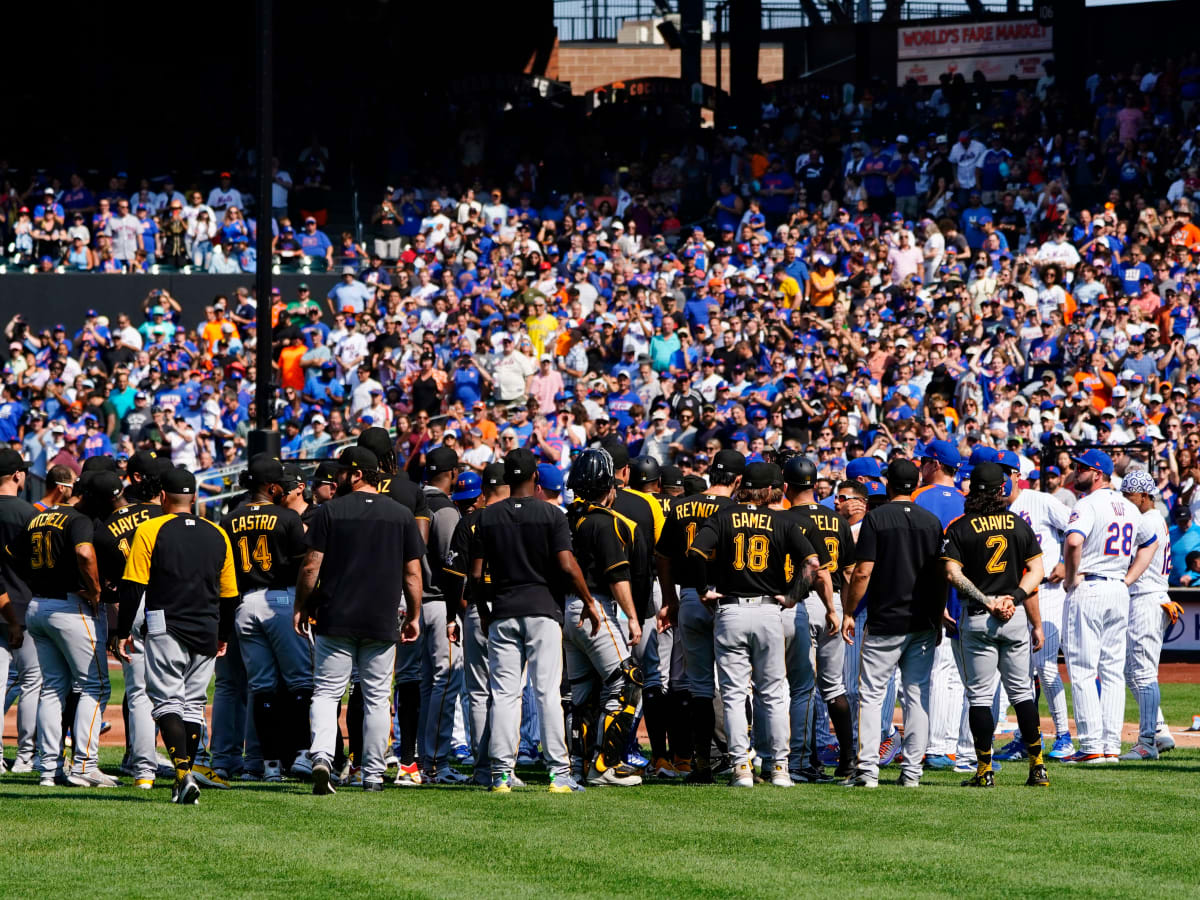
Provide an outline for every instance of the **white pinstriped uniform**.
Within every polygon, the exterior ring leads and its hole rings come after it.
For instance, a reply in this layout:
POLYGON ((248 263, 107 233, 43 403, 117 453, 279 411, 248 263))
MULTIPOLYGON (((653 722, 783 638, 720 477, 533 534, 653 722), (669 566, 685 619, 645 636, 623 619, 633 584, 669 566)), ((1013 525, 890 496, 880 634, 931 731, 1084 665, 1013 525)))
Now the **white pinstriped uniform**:
MULTIPOLYGON (((1056 736, 1068 733, 1068 713, 1065 694, 1057 663, 1065 619, 1065 591, 1060 583, 1052 584, 1044 580, 1038 593, 1038 604, 1043 626, 1044 644, 1041 650, 1032 654, 1033 673, 1040 679, 1041 688, 1054 722, 1056 736)), ((1010 505, 1011 511, 1017 514, 1031 526, 1042 550, 1045 573, 1047 577, 1062 560, 1062 543, 1071 511, 1064 503, 1046 492, 1024 489, 1010 505)))
POLYGON ((1172 562, 1169 533, 1166 521, 1155 508, 1143 513, 1143 522, 1156 536, 1156 550, 1148 567, 1131 587, 1125 670, 1126 683, 1138 702, 1139 712, 1139 743, 1154 748, 1160 699, 1158 667, 1164 636, 1169 620, 1161 605, 1168 602, 1168 577, 1172 562))
POLYGON ((1082 581, 1067 597, 1067 663, 1073 690, 1073 702, 1081 753, 1119 756, 1124 705, 1124 674, 1129 611, 1129 592, 1123 579, 1138 549, 1157 539, 1137 508, 1115 489, 1102 488, 1080 499, 1069 517, 1067 534, 1078 533, 1084 537, 1078 574, 1082 581), (1100 676, 1099 692, 1094 680, 1100 676))

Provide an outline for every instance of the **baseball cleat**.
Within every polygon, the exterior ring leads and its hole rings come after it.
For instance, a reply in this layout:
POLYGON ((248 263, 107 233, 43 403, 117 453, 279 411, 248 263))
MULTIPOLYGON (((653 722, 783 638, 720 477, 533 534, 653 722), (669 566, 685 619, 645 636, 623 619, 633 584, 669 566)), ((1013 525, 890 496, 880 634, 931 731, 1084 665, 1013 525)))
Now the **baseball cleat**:
POLYGON ((279 760, 269 760, 264 762, 263 780, 269 783, 278 783, 283 781, 283 776, 281 764, 279 760))
POLYGON ((570 774, 561 775, 551 772, 548 792, 560 794, 585 791, 585 787, 577 782, 570 774))
POLYGON ((715 784, 715 781, 712 769, 707 767, 703 768, 697 767, 687 774, 684 779, 684 783, 690 785, 710 785, 715 784))
POLYGON ((387 769, 395 768, 399 766, 399 760, 396 754, 390 752, 385 758, 384 764, 387 769))
POLYGON ((394 782, 397 786, 420 786, 423 782, 423 778, 421 774, 417 763, 414 762, 406 765, 401 764, 394 782))
POLYGON ((8 772, 15 774, 26 774, 31 773, 37 769, 32 758, 24 759, 18 757, 9 767, 8 772))
POLYGON ((673 758, 672 766, 681 776, 685 776, 692 771, 692 765, 691 760, 682 758, 677 755, 673 758))
POLYGON ((818 756, 820 763, 824 766, 835 766, 839 764, 840 760, 840 748, 836 741, 819 750, 818 756))
MULTIPOLYGON (((971 774, 977 771, 977 760, 957 760, 954 767, 954 772, 960 774, 971 774)), ((1002 765, 994 761, 992 762, 992 772, 999 773, 1002 769, 1002 765)))
POLYGON ((897 785, 903 788, 907 788, 911 789, 920 787, 920 778, 915 776, 905 775, 901 775, 897 781, 897 785))
POLYGON ((1156 749, 1160 754, 1168 752, 1176 748, 1176 742, 1170 733, 1165 730, 1156 734, 1155 743, 1156 749))
POLYGON ((97 768, 91 768, 82 772, 68 774, 67 779, 72 785, 82 787, 93 787, 108 788, 121 786, 119 780, 107 775, 97 768))
POLYGON ((1076 752, 1076 749, 1069 733, 1064 733, 1056 736, 1052 747, 1046 755, 1051 759, 1062 761, 1076 752))
POLYGON ((106 721, 102 721, 99 730, 99 734, 102 736, 107 733, 112 729, 112 724, 106 721))
POLYGON ((1142 761, 1157 760, 1159 757, 1159 751, 1154 747, 1149 747, 1139 742, 1133 746, 1130 750, 1119 756, 1119 760, 1124 761, 1142 761))
POLYGON ((901 743, 898 736, 894 734, 880 743, 879 750, 879 766, 883 767, 896 762, 901 753, 901 743))
POLYGON ((512 792, 512 788, 507 784, 501 783, 493 784, 489 787, 489 793, 507 794, 512 792))
POLYGON ((754 776, 754 771, 748 763, 739 764, 731 777, 730 782, 730 787, 743 788, 753 788, 755 783, 754 776))
POLYGON ((216 777, 225 781, 228 782, 232 780, 228 769, 221 767, 214 767, 213 771, 216 777))
POLYGON ((788 770, 781 766, 773 766, 773 770, 770 777, 770 785, 777 787, 782 787, 791 788, 793 785, 793 780, 788 770))
POLYGON ((727 754, 723 754, 712 766, 712 772, 714 776, 719 777, 732 774, 734 769, 733 759, 727 754))
POLYGON ((927 755, 924 761, 924 767, 939 770, 947 770, 955 768, 955 757, 945 754, 938 754, 936 755, 927 755))
POLYGON ((793 783, 832 783, 835 779, 825 773, 824 769, 809 766, 798 770, 793 770, 790 774, 790 778, 793 783))
POLYGON ((293 777, 302 778, 306 778, 311 777, 313 769, 313 762, 309 751, 305 750, 300 752, 296 757, 290 768, 290 773, 293 777))
POLYGON ((872 789, 878 788, 878 782, 877 778, 873 778, 865 775, 853 774, 840 784, 846 787, 858 787, 872 789))
POLYGON ((452 754, 456 764, 469 766, 474 764, 474 760, 469 747, 464 744, 460 744, 453 747, 452 754))
POLYGON ((364 792, 383 792, 384 786, 382 781, 371 781, 363 783, 362 788, 364 792))
POLYGON ((680 778, 681 774, 669 760, 660 757, 654 760, 646 774, 651 777, 674 780, 680 778))
POLYGON ((594 763, 587 777, 587 785, 600 787, 605 786, 636 786, 643 783, 642 777, 628 769, 623 772, 616 768, 609 768, 600 773, 594 763))
POLYGON ((1045 765, 1038 765, 1031 768, 1026 783, 1027 786, 1049 786, 1050 782, 1045 765))
POLYGON ((313 795, 331 795, 337 793, 331 782, 332 769, 330 763, 324 759, 317 759, 312 765, 313 795))
POLYGON ((39 780, 39 786, 44 787, 67 787, 74 786, 63 771, 57 771, 52 773, 45 773, 44 771, 39 780))
POLYGON ((137 778, 134 782, 134 788, 142 790, 149 790, 153 789, 156 780, 152 778, 137 778))
POLYGON ((626 754, 624 758, 624 762, 631 767, 636 769, 643 770, 649 767, 651 761, 643 755, 638 750, 633 750, 626 754))
POLYGON ((230 783, 219 775, 216 770, 206 766, 193 765, 191 773, 197 783, 202 786, 226 790, 232 789, 230 783))
POLYGON ((1027 750, 1022 742, 1019 734, 1014 734, 1013 739, 998 751, 993 754, 993 759, 1000 761, 1014 761, 1028 758, 1027 750))
POLYGON ((543 764, 544 760, 539 750, 536 747, 531 749, 525 747, 519 751, 516 761, 518 765, 527 766, 531 766, 543 764))
POLYGON ((238 780, 244 782, 255 782, 264 780, 263 773, 256 773, 248 770, 244 771, 238 776, 238 780))
POLYGON ((457 785, 467 783, 468 777, 459 773, 448 766, 443 766, 438 769, 432 779, 432 784, 447 785, 457 785))
POLYGON ((362 771, 360 766, 350 765, 346 777, 342 779, 343 784, 354 787, 361 787, 363 783, 363 778, 362 771))
POLYGON ((171 802, 181 805, 198 805, 200 794, 200 790, 193 773, 189 771, 182 778, 177 780, 173 788, 171 802))
POLYGON ((961 782, 961 786, 966 787, 991 788, 995 787, 994 775, 991 769, 983 772, 978 772, 970 778, 961 782))
POLYGON ((1103 754, 1087 753, 1080 750, 1061 761, 1066 764, 1105 764, 1108 758, 1103 754))

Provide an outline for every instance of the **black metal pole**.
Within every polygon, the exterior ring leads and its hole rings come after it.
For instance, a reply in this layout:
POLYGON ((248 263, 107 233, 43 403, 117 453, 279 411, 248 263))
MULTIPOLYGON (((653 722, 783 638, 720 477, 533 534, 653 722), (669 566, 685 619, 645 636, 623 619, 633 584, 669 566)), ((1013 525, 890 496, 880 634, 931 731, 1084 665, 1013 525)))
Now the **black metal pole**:
POLYGON ((256 293, 256 334, 255 430, 248 435, 246 458, 260 452, 270 452, 278 457, 280 450, 279 432, 271 430, 272 416, 272 299, 271 292, 272 270, 272 214, 273 102, 273 45, 272 0, 257 0, 257 67, 256 90, 258 184, 257 188, 256 293))
POLYGON ((714 36, 715 46, 715 88, 713 112, 714 129, 719 130, 723 124, 722 118, 722 17, 726 3, 718 3, 715 7, 715 32, 714 36))

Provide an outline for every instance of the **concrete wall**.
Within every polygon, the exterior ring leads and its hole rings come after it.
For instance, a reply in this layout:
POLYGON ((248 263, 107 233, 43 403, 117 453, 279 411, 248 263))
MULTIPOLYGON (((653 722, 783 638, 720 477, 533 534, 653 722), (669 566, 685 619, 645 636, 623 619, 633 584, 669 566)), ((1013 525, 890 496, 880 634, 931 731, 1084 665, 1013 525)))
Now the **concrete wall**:
MULTIPOLYGON (((615 44, 557 43, 551 54, 546 73, 547 78, 571 83, 573 94, 579 95, 598 87, 620 80, 647 77, 680 77, 679 51, 663 46, 623 46, 615 44)), ((784 71, 784 51, 780 44, 768 44, 761 47, 759 57, 759 80, 765 83, 782 79, 784 71)), ((706 45, 701 51, 702 78, 705 84, 716 85, 716 46, 706 45)), ((729 91, 730 55, 728 43, 724 43, 722 49, 722 89, 729 91)))

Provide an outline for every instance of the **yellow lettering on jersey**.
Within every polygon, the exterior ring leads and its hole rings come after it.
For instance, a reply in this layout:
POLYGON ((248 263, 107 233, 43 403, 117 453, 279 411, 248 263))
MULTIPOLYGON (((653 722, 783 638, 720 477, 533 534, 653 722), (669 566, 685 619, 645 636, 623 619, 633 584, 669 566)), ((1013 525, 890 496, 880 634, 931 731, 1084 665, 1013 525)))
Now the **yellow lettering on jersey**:
POLYGON ((41 528, 49 528, 61 531, 65 525, 68 518, 67 513, 48 511, 36 514, 27 527, 28 530, 33 530, 41 528))
POLYGON ((110 533, 114 538, 135 530, 141 524, 149 519, 150 515, 150 509, 143 509, 131 515, 112 522, 107 526, 110 533))
POLYGON ((231 523, 232 530, 235 534, 247 531, 273 531, 277 523, 277 515, 265 514, 249 514, 233 519, 231 523))
POLYGON ((732 526, 736 529, 771 530, 771 515, 757 512, 734 512, 732 515, 732 526))
POLYGON ((707 518, 716 513, 719 508, 717 504, 698 500, 692 500, 672 506, 671 514, 677 519, 692 518, 707 518))
POLYGON ((1012 531, 1015 527, 1015 514, 1005 513, 995 515, 977 516, 970 519, 971 527, 975 533, 982 534, 1000 531, 1012 531))

